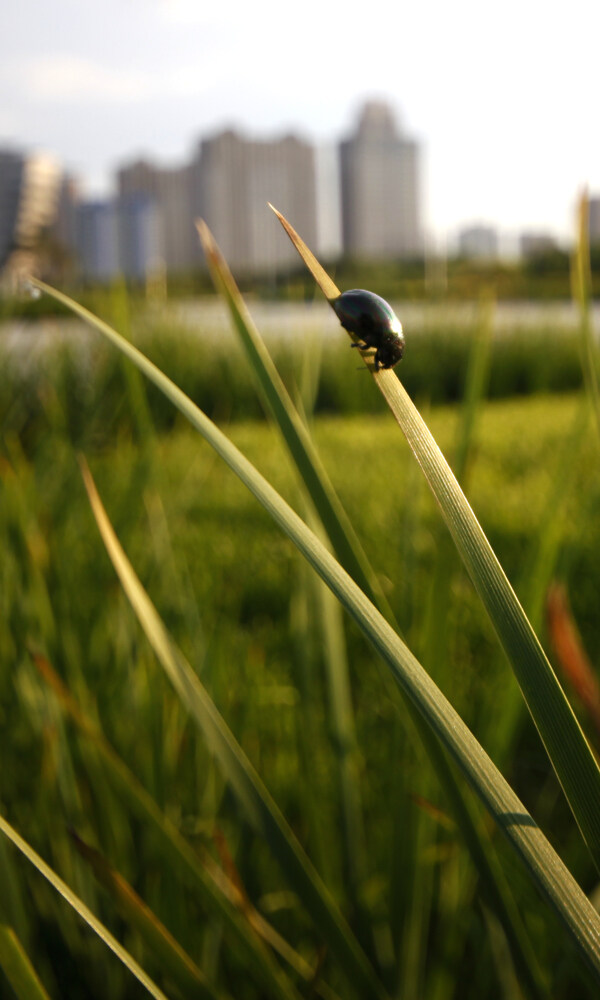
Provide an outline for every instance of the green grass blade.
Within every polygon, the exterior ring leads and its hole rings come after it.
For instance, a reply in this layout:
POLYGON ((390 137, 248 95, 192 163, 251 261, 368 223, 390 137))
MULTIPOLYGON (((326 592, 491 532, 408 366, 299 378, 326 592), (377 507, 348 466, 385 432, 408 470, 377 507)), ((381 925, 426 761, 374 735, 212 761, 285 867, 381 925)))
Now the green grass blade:
MULTIPOLYGON (((544 991, 543 979, 524 928, 519 918, 508 887, 493 860, 493 851, 486 835, 479 831, 438 740, 408 700, 407 708, 463 834, 464 839, 481 878, 483 889, 503 924, 523 979, 532 996, 539 997, 544 991)), ((272 408, 276 420, 281 409, 288 413, 292 405, 280 381, 268 356, 268 366, 262 363, 266 351, 259 334, 253 326, 235 282, 206 225, 201 222, 198 227, 216 287, 223 295, 244 343, 252 345, 249 350, 250 360, 258 365, 259 381, 268 383, 272 379, 271 393, 279 397, 281 406, 272 408)), ((465 469, 471 446, 478 407, 483 396, 488 375, 494 303, 489 293, 481 301, 479 318, 469 359, 464 405, 455 458, 457 476, 461 476, 465 469)), ((339 290, 284 217, 270 205, 330 303, 340 295, 339 290)), ((443 629, 439 626, 429 631, 432 657, 437 658, 442 655, 443 629)), ((436 589, 443 603, 447 603, 449 580, 443 568, 445 561, 439 558, 436 569, 444 577, 436 589)), ((329 535, 338 558, 360 586, 362 581, 352 570, 336 543, 339 535, 329 535)), ((343 778, 346 791, 347 812, 352 816, 352 785, 346 774, 343 778)), ((289 420, 289 428, 282 424, 283 438, 288 442, 298 422, 289 420)), ((394 619, 377 594, 374 602, 393 625, 394 619)), ((314 466, 313 480, 320 477, 320 466, 314 466)), ((289 448, 294 460, 299 450, 297 445, 289 448)), ((310 450, 304 457, 310 463, 312 456, 310 450)), ((332 490, 326 482, 326 499, 332 490)), ((305 478, 305 482, 310 492, 312 483, 305 478)), ((299 465, 299 472, 303 474, 303 465, 299 465)), ((349 829, 356 828, 356 824, 350 824, 349 829)))
POLYGON ((568 502, 575 488, 576 482, 572 472, 576 459, 580 453, 590 415, 588 402, 582 397, 566 435, 555 457, 554 467, 550 469, 550 486, 544 508, 539 521, 538 536, 535 540, 524 587, 525 595, 524 603, 534 628, 540 628, 543 623, 545 597, 555 569, 558 552, 569 526, 568 511, 568 502))
POLYGON ((346 642, 340 605, 321 581, 317 580, 318 592, 316 596, 321 617, 332 720, 339 768, 347 860, 347 871, 356 904, 366 872, 365 840, 358 768, 358 751, 348 669, 346 642))
POLYGON ((0 830, 71 906, 114 953, 127 968, 156 1000, 169 1000, 129 953, 113 936, 76 894, 67 885, 43 860, 4 818, 0 815, 0 830))
MULTIPOLYGON (((197 225, 215 285, 224 298, 247 353, 268 409, 279 427, 285 442, 320 516, 339 561, 393 625, 393 614, 378 585, 372 585, 376 578, 351 528, 350 523, 322 467, 309 434, 280 378, 258 331, 255 327, 229 269, 206 224, 200 220, 197 225)), ((340 656, 340 642, 334 638, 332 615, 324 615, 326 647, 335 654, 327 659, 333 722, 338 746, 346 848, 349 870, 357 885, 364 865, 361 858, 362 826, 360 796, 352 748, 354 741, 348 675, 340 656)), ((485 846, 459 789, 442 749, 409 701, 408 709, 442 786, 445 790, 464 835, 490 899, 496 901, 496 912, 503 921, 512 909, 512 922, 505 932, 520 953, 514 958, 524 973, 525 981, 541 983, 541 977, 535 974, 535 956, 527 946, 524 930, 516 931, 519 924, 506 887, 495 884, 489 848, 485 846)), ((481 304, 481 315, 470 359, 464 415, 457 450, 457 460, 461 469, 466 462, 478 404, 484 389, 489 363, 493 302, 486 300, 481 304)), ((311 253, 305 247, 307 261, 325 293, 335 298, 340 294, 311 253)), ((293 232, 283 217, 273 210, 289 233, 293 232)), ((441 629, 433 629, 439 643, 442 637, 441 629)), ((532 996, 539 996, 540 990, 531 985, 532 996)), ((444 574, 443 586, 447 587, 447 578, 444 574)))
MULTIPOLYGON (((461 488, 427 426, 393 370, 375 370, 372 362, 367 362, 379 389, 387 402, 427 480, 474 585, 488 613, 515 673, 531 714, 594 862, 600 872, 600 768, 557 678, 525 613, 461 488)), ((299 251, 303 241, 287 224, 286 231, 299 251)))
POLYGON ((0 903, 0 921, 13 927, 18 938, 27 951, 30 947, 31 933, 30 921, 25 901, 25 893, 20 874, 15 865, 13 853, 9 851, 7 843, 4 839, 0 837, 0 885, 2 885, 2 897, 0 903))
POLYGON ((109 555, 125 591, 153 649, 183 703, 198 725, 242 805, 251 824, 265 838, 290 883, 311 914, 320 933, 327 938, 365 997, 381 997, 385 995, 360 947, 321 880, 264 785, 187 661, 172 641, 155 609, 141 585, 121 547, 104 510, 87 467, 82 463, 82 470, 92 509, 109 555))
POLYGON ((361 588, 389 619, 393 620, 392 612, 351 524, 322 465, 307 427, 300 417, 285 387, 262 339, 252 320, 228 267, 206 224, 200 219, 197 226, 215 286, 225 300, 257 381, 265 405, 279 429, 339 560, 361 588))
POLYGON ((50 1000, 49 996, 38 976, 20 941, 11 927, 1 923, 0 928, 0 964, 18 1000, 50 1000))
POLYGON ((595 341, 591 312, 591 303, 592 297, 589 240, 589 200, 585 190, 579 198, 577 206, 577 227, 574 253, 572 263, 572 292, 579 311, 579 323, 584 381, 594 413, 598 432, 600 435, 600 390, 598 374, 597 349, 595 341))
MULTIPOLYGON (((298 246, 296 247, 309 270, 325 296, 330 302, 339 297, 340 291, 312 253, 304 243, 302 247, 298 246)), ((292 228, 284 217, 272 204, 268 203, 268 205, 275 214, 294 243, 292 228)))
POLYGON ((516 795, 459 716, 399 637, 322 544, 252 465, 195 404, 140 352, 105 324, 66 296, 37 280, 38 287, 64 304, 101 332, 137 365, 189 420, 255 496, 337 596, 391 670, 398 683, 447 748, 467 780, 526 864, 531 877, 556 911, 600 981, 600 917, 516 795))
POLYGON ((495 301, 489 293, 481 297, 479 305, 479 318, 475 328, 469 356, 460 425, 453 463, 456 478, 461 482, 468 466, 468 460, 472 451, 476 420, 486 389, 489 375, 495 301))
POLYGON ((581 831, 596 865, 600 870, 600 770, 561 686, 518 600, 460 487, 425 423, 394 373, 386 370, 377 374, 377 382, 404 433, 434 493, 455 543, 510 661, 533 718, 581 831))
MULTIPOLYGON (((215 286, 225 300, 247 356, 266 409, 279 429, 312 503, 306 504, 311 512, 314 507, 340 562, 389 620, 393 622, 393 614, 342 505, 323 467, 304 418, 299 414, 282 381, 265 344, 251 317, 224 258, 205 223, 199 220, 197 226, 215 286)), ((362 808, 357 765, 357 751, 344 636, 339 605, 319 581, 316 592, 323 633, 325 663, 330 696, 329 702, 338 768, 343 821, 346 879, 355 913, 360 909, 359 898, 366 872, 362 808)))

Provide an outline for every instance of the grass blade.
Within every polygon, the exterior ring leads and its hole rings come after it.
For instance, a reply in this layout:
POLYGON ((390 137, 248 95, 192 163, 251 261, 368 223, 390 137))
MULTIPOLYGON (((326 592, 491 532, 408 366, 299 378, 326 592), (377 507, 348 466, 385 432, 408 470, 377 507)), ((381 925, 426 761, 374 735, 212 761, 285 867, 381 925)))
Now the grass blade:
POLYGON ((260 835, 264 836, 290 883, 311 914, 320 933, 327 938, 345 964, 346 970, 358 983, 364 997, 381 997, 385 995, 358 943, 336 907, 326 888, 288 826, 286 821, 189 664, 172 641, 125 555, 104 510, 87 467, 82 462, 82 470, 92 509, 105 545, 124 589, 153 649, 183 703, 197 723, 243 807, 249 820, 260 835))
POLYGON ((577 222, 575 246, 572 264, 572 283, 573 297, 578 307, 584 380, 594 413, 598 432, 600 435, 600 390, 597 363, 597 349, 595 341, 590 307, 592 298, 589 241, 589 199, 586 191, 583 191, 577 203, 577 222))
POLYGON ((461 420, 453 464, 456 477, 461 482, 468 466, 468 462, 473 446, 474 429, 481 404, 484 398, 489 375, 495 301, 489 293, 479 299, 479 317, 473 335, 466 376, 464 399, 461 416, 461 420))
POLYGON ((316 258, 303 242, 301 246, 295 243, 294 236, 294 231, 285 218, 272 204, 268 203, 269 206, 275 214, 288 234, 306 265, 325 296, 330 302, 339 297, 340 293, 338 288, 316 258))
MULTIPOLYGON (((196 223, 215 286, 225 300, 255 376, 266 408, 279 430, 340 562, 389 620, 393 620, 392 612, 342 505, 321 463, 305 421, 299 414, 280 377, 263 340, 255 326, 228 267, 207 225, 200 219, 196 223)), ((365 875, 362 810, 356 762, 355 734, 343 630, 338 604, 320 582, 317 587, 317 601, 321 614, 332 718, 339 767, 348 881, 353 898, 353 908, 357 909, 360 887, 365 875)))
MULTIPOLYGON (((216 288, 224 298, 249 359, 268 410, 279 427, 290 454, 325 527, 337 558, 391 624, 395 625, 395 619, 339 500, 321 465, 304 420, 298 413, 281 380, 258 330, 254 325, 234 279, 208 227, 201 220, 196 223, 216 288)), ((479 831, 439 742, 409 701, 405 700, 405 705, 424 745, 439 781, 449 800, 489 898, 502 922, 506 924, 506 933, 515 952, 515 960, 533 996, 540 996, 543 981, 524 929, 520 925, 508 888, 494 869, 491 845, 482 843, 487 835, 479 831)), ((347 672, 339 656, 328 658, 332 710, 340 761, 341 792, 344 811, 347 854, 350 871, 361 871, 360 849, 361 833, 360 797, 352 753, 347 752, 354 740, 347 672)), ((486 299, 481 306, 481 315, 470 359, 465 406, 456 460, 461 470, 466 462, 479 399, 483 392, 488 368, 493 303, 486 299)), ((324 292, 337 299, 339 292, 304 244, 301 253, 324 292)), ((430 633, 436 637, 436 655, 440 653, 441 628, 430 633)), ((294 232, 285 219, 270 205, 290 235, 294 232)), ((447 590, 448 581, 445 573, 441 586, 447 590)), ((331 629, 326 627, 325 637, 332 637, 331 629)), ((330 616, 325 617, 326 626, 331 624, 330 616)))
POLYGON ((248 357, 266 407, 279 429, 339 560, 361 588, 392 622, 393 615, 377 579, 319 458, 316 449, 306 425, 300 417, 254 324, 225 261, 210 231, 202 219, 196 223, 215 285, 225 300, 248 357))
POLYGON ((50 1000, 49 996, 36 973, 21 943, 12 928, 1 923, 0 928, 0 964, 18 1000, 50 1000))
POLYGON ((104 942, 156 1000, 169 1000, 166 996, 120 943, 113 936, 76 894, 65 883, 43 860, 4 818, 0 815, 0 830, 45 878, 104 942))
MULTIPOLYGON (((377 372, 370 366, 374 379, 405 436, 427 480, 474 585, 488 613, 514 671, 534 721, 592 858, 600 872, 600 769, 560 684, 508 580, 460 486, 427 426, 394 371, 381 369, 377 372)), ((286 230, 302 257, 303 242, 287 223, 286 230)))

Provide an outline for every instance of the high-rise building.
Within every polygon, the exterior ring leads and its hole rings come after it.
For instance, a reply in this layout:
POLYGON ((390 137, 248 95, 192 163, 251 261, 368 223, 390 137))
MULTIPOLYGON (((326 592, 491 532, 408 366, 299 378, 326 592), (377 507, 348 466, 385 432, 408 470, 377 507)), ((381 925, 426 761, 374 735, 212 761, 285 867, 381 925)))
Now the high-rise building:
POLYGON ((498 233, 494 227, 484 224, 475 224, 461 229, 458 235, 458 255, 471 259, 482 260, 492 260, 498 258, 498 233))
POLYGON ((42 232, 50 227, 55 218, 61 174, 59 167, 53 158, 43 153, 24 154, 13 150, 0 150, 0 269, 11 257, 11 265, 20 256, 27 257, 26 268, 32 268, 42 232))
POLYGON ((297 254, 267 205, 268 201, 285 214, 309 245, 315 246, 317 234, 315 162, 313 146, 292 135, 273 141, 251 140, 229 130, 201 141, 197 155, 192 165, 194 202, 198 213, 204 218, 231 267, 238 272, 257 273, 272 273, 298 263, 297 254))
POLYGON ((423 252, 420 203, 419 150, 416 142, 399 132, 392 110, 385 103, 369 102, 364 106, 354 133, 340 144, 340 159, 343 247, 346 254, 361 258, 387 258, 415 256, 423 252))
POLYGON ((0 269, 5 264, 15 244, 15 232, 25 160, 24 154, 8 149, 1 149, 0 154, 0 269))
POLYGON ((164 249, 162 220, 158 203, 150 194, 132 194, 118 199, 116 207, 117 212, 118 261, 120 270, 125 278, 140 282, 145 281, 153 275, 159 274, 164 268, 164 249))
POLYGON ((65 174, 62 178, 58 190, 56 214, 51 230, 51 234, 57 246, 63 254, 74 256, 76 252, 76 244, 77 236, 76 225, 77 207, 81 199, 77 182, 72 176, 65 174))
POLYGON ((111 281, 119 272, 118 225, 118 217, 116 205, 113 200, 96 200, 81 203, 77 208, 76 224, 78 256, 83 277, 92 281, 111 281))
POLYGON ((590 197, 588 210, 589 240, 591 245, 596 245, 600 244, 600 197, 590 197))
POLYGON ((192 194, 192 171, 189 165, 172 168, 160 168, 142 159, 121 167, 117 175, 119 199, 149 195, 155 201, 158 221, 161 231, 161 242, 165 268, 172 273, 181 273, 189 270, 199 263, 198 236, 194 226, 195 210, 192 194))

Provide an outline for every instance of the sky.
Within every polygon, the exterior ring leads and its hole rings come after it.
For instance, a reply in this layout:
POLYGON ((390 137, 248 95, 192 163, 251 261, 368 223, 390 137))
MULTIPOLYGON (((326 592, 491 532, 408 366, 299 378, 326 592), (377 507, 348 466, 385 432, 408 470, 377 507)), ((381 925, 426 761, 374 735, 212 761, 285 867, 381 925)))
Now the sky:
POLYGON ((600 35, 599 0, 575 0, 554 6, 540 0, 508 0, 494 5, 475 0, 364 0, 359 4, 322 0, 223 0, 219 3, 186 0, 19 0, 0 5, 0 144, 49 151, 93 193, 109 191, 115 167, 142 154, 166 165, 184 163, 201 137, 229 125, 265 139, 292 131, 318 144, 336 143, 352 130, 362 104, 369 99, 386 100, 395 110, 402 128, 422 145, 423 206, 426 229, 440 243, 471 222, 489 222, 505 233, 544 229, 567 241, 572 233, 575 198, 583 185, 600 195, 600 135, 598 127, 598 47, 600 35))

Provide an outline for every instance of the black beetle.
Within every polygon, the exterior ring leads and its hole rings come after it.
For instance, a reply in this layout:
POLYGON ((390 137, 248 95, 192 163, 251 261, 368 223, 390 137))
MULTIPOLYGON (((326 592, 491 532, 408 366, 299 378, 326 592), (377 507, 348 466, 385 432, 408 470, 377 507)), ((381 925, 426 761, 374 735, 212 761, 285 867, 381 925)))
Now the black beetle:
POLYGON ((405 341, 401 324, 389 304, 381 297, 371 292, 360 289, 353 289, 343 293, 331 303, 344 329, 360 338, 360 342, 351 344, 350 347, 358 347, 363 350, 370 347, 375 348, 375 370, 392 368, 403 358, 405 341))

